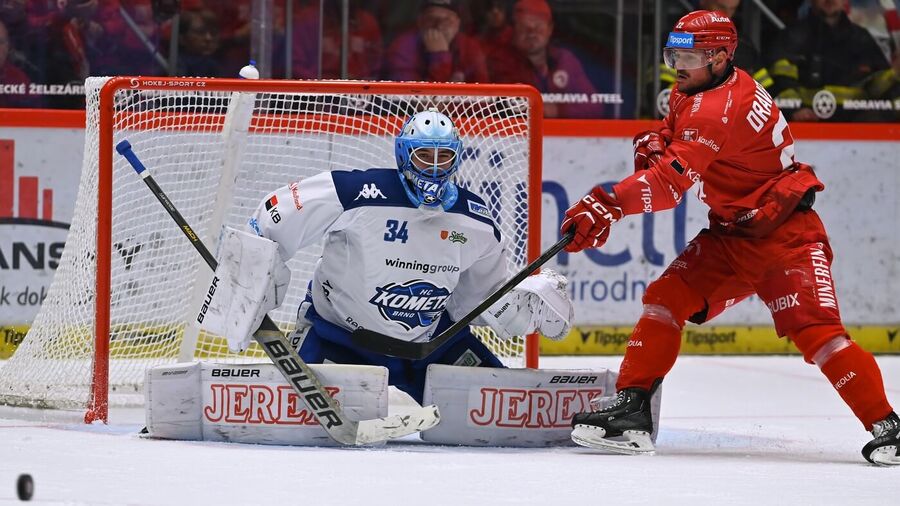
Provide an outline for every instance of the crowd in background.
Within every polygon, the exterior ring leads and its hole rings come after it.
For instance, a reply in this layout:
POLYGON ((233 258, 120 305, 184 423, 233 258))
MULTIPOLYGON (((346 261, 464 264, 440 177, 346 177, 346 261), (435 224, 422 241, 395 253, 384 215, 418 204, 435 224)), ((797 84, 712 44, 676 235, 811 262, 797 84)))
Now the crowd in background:
MULTIPOLYGON (((261 70, 271 78, 397 80, 531 84, 545 94, 545 116, 566 118, 651 117, 665 113, 665 94, 674 82, 674 71, 652 61, 654 47, 666 34, 653 34, 653 1, 628 2, 626 21, 617 34, 615 1, 567 2, 560 0, 350 0, 346 62, 342 65, 341 0, 295 0, 288 10, 284 0, 273 0, 270 68, 261 70)), ((251 0, 0 0, 0 107, 84 107, 80 87, 89 75, 120 75, 232 77, 250 60, 253 17, 251 0)), ((743 28, 741 0, 662 0, 666 8, 663 32, 689 7, 721 11, 735 20, 742 34, 735 61, 767 88, 793 120, 900 120, 900 24, 894 0, 768 0, 764 2, 785 26, 758 22, 757 45, 743 28)))

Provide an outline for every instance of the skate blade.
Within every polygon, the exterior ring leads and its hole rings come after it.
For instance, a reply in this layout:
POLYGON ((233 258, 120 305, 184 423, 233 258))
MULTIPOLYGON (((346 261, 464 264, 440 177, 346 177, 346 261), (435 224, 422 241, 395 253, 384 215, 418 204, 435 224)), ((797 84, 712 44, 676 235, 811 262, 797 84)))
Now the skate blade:
POLYGON ((871 460, 876 464, 885 466, 892 465, 900 465, 900 455, 898 455, 898 446, 883 446, 873 451, 870 455, 871 460))
POLYGON ((575 425, 571 435, 572 439, 577 445, 618 454, 633 455, 646 455, 655 453, 655 448, 648 433, 644 431, 625 431, 620 439, 605 438, 605 429, 588 425, 575 425))

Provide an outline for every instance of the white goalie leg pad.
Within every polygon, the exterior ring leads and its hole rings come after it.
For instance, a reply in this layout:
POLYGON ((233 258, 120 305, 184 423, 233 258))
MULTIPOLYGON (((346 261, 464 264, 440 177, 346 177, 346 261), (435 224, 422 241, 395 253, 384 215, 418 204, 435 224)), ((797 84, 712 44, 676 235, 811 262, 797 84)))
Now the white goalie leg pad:
POLYGON ((537 332, 553 340, 561 340, 568 334, 574 315, 574 307, 566 291, 567 279, 559 273, 549 269, 545 269, 538 274, 528 277, 509 293, 494 304, 480 316, 480 320, 490 326, 503 340, 537 332))
POLYGON ((274 241, 225 226, 221 237, 218 265, 197 320, 203 330, 225 337, 232 352, 242 352, 249 346, 253 332, 257 330, 266 313, 281 305, 291 279, 291 272, 278 253, 278 245, 274 241))
POLYGON ((540 447, 574 444, 570 436, 572 418, 576 413, 589 410, 590 399, 595 396, 614 394, 617 373, 603 369, 592 371, 574 370, 507 369, 479 367, 466 367, 432 364, 427 369, 424 404, 436 404, 441 414, 441 424, 422 433, 422 440, 441 444, 487 446, 540 447))
MULTIPOLYGON (((315 417, 273 364, 224 364, 195 362, 194 363, 159 366, 147 370, 145 384, 145 404, 146 424, 149 437, 165 439, 216 441, 261 444, 339 446, 320 425, 315 417)), ((358 421, 388 416, 388 370, 379 366, 317 364, 309 366, 347 415, 348 419, 358 421)))

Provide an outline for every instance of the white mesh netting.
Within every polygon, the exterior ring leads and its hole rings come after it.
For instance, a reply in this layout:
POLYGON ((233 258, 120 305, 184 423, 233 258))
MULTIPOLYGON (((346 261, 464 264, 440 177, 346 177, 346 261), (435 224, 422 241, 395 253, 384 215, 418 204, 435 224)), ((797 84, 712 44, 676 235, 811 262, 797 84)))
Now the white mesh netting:
MULTIPOLYGON (((113 145, 126 138, 176 207, 212 250, 222 224, 240 227, 265 195, 275 188, 322 171, 395 166, 393 138, 409 113, 433 106, 457 121, 465 146, 458 183, 482 194, 511 246, 510 276, 527 263, 528 205, 529 181, 529 103, 525 97, 412 95, 214 92, 127 89, 116 92, 112 117, 113 145)), ((242 358, 229 354, 223 340, 197 332, 192 323, 208 283, 209 269, 169 216, 122 157, 113 155, 112 245, 110 294, 95 293, 100 115, 99 92, 107 78, 87 79, 87 120, 84 161, 78 197, 66 247, 49 292, 24 342, 0 371, 0 403, 72 409, 85 408, 89 398, 94 350, 95 303, 110 304, 109 388, 111 405, 140 404, 145 369, 154 365, 195 359, 260 360, 266 356, 253 346, 242 358)), ((322 246, 317 244, 302 251, 290 263, 294 278, 284 305, 270 316, 288 332, 322 246)), ((524 340, 501 342, 486 328, 478 333, 509 366, 524 365, 524 340)))

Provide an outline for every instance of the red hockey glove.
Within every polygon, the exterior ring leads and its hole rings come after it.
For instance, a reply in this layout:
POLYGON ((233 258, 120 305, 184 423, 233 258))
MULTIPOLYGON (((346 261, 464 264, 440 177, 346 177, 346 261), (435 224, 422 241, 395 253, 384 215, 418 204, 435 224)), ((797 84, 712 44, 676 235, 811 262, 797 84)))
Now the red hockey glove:
POLYGON ((660 160, 664 154, 666 146, 665 138, 658 132, 648 130, 640 133, 635 136, 633 141, 634 151, 634 168, 635 172, 648 169, 652 165, 660 160))
POLYGON ((617 201, 603 190, 600 186, 596 186, 584 197, 567 210, 561 228, 563 235, 574 227, 575 235, 573 239, 564 249, 569 252, 576 252, 589 248, 599 248, 608 240, 610 225, 622 218, 623 213, 617 201))

